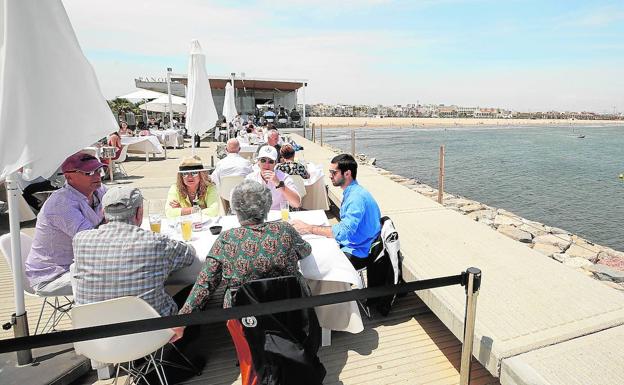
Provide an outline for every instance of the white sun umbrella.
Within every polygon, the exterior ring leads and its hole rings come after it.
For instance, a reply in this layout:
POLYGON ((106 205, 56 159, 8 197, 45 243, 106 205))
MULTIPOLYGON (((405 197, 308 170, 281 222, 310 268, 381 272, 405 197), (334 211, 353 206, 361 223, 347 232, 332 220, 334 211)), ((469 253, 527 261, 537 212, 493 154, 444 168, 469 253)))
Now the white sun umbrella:
POLYGON ((131 101, 149 100, 158 98, 162 96, 166 96, 167 94, 150 90, 141 89, 137 89, 137 90, 121 96, 116 97, 120 99, 125 99, 131 101))
MULTIPOLYGON (((198 40, 192 40, 188 71, 187 105, 186 112, 186 126, 188 134, 192 136, 201 134, 207 131, 214 126, 218 117, 214 103, 208 76, 206 71, 205 58, 198 40)), ((195 141, 193 140, 193 149, 195 145, 195 141)))
MULTIPOLYGON (((0 129, 0 180, 6 178, 9 208, 13 272, 17 321, 20 326, 26 325, 25 318, 19 220, 17 213, 15 173, 24 166, 24 178, 33 179, 39 176, 50 177, 66 157, 93 143, 116 129, 117 125, 112 113, 101 91, 93 69, 83 54, 65 10, 60 0, 36 1, 0 0, 0 129)), ((30 351, 18 352, 18 362, 30 359, 30 351)))
MULTIPOLYGON (((139 107, 140 109, 154 112, 169 112, 169 100, 167 94, 163 94, 163 96, 146 103, 140 105, 139 107)), ((173 112, 177 113, 181 113, 186 111, 186 98, 172 95, 172 108, 173 112)))
MULTIPOLYGON (((237 112, 235 102, 234 88, 230 82, 228 82, 225 87, 225 94, 223 110, 223 114, 228 124, 232 122, 235 117, 237 116, 237 112)), ((228 139, 230 131, 228 126, 228 139)))

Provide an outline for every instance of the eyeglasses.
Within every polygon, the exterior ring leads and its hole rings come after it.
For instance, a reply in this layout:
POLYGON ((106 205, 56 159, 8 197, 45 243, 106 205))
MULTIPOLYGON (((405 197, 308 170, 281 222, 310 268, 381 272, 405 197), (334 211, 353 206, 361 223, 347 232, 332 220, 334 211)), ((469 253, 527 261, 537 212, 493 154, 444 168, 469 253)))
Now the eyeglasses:
POLYGON ((194 172, 186 172, 182 173, 182 176, 185 177, 195 177, 199 176, 200 172, 196 171, 192 171, 194 172))
POLYGON ((275 164, 275 160, 267 158, 261 158, 259 159, 260 163, 264 163, 263 164, 268 162, 270 164, 275 164))
POLYGON ((86 176, 93 176, 97 174, 99 175, 100 169, 98 169, 88 172, 83 171, 79 170, 75 170, 70 172, 71 173, 80 173, 86 176))
POLYGON ((340 170, 334 170, 330 169, 329 172, 331 176, 333 176, 337 174, 340 170))

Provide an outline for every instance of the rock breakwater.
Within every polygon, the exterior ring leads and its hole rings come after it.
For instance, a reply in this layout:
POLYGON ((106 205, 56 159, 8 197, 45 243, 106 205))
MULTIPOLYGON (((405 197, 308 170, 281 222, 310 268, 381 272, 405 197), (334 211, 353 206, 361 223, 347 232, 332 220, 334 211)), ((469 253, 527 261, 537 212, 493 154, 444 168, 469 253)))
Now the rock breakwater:
MULTIPOLYGON (((624 291, 624 253, 605 246, 601 246, 579 236, 562 229, 524 218, 504 209, 496 208, 461 196, 456 194, 444 193, 443 206, 456 211, 510 238, 522 243, 547 257, 573 268, 618 290, 624 291)), ((368 158, 363 153, 356 156, 359 162, 375 166, 377 172, 437 202, 438 190, 417 180, 408 178, 376 166, 374 158, 368 158)), ((340 149, 331 148, 338 153, 343 153, 340 149)))

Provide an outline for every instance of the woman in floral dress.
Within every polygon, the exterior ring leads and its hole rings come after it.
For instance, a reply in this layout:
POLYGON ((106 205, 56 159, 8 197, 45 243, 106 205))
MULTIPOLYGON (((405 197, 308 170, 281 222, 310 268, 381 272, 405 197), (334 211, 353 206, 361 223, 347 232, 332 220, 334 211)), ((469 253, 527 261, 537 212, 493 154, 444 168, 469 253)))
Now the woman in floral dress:
MULTIPOLYGON (((206 259, 205 264, 189 296, 179 313, 184 314, 201 309, 223 280, 227 287, 225 293, 223 307, 231 307, 231 288, 236 288, 249 281, 260 279, 291 275, 299 275, 298 261, 311 254, 311 247, 289 223, 283 221, 265 222, 267 214, 272 204, 271 192, 264 186, 256 181, 245 180, 233 190, 231 204, 242 226, 222 232, 215 242, 206 259)), ((174 328, 176 335, 174 340, 182 336, 183 328, 174 328)))

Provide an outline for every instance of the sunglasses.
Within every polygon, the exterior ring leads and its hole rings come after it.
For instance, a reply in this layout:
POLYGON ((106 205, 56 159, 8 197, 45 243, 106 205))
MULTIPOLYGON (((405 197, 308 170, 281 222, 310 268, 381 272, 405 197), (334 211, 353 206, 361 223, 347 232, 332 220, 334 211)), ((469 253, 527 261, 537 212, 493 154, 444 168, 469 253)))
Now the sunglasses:
POLYGON ((331 176, 337 175, 336 174, 340 171, 338 170, 334 170, 330 169, 329 172, 331 176))
POLYGON ((260 163, 264 163, 263 164, 268 162, 270 164, 275 164, 275 160, 274 160, 267 158, 261 158, 259 159, 260 163))
POLYGON ((80 173, 86 176, 93 176, 97 174, 99 175, 100 169, 99 169, 88 172, 82 171, 80 170, 76 170, 70 172, 72 173, 80 173))
POLYGON ((184 177, 196 177, 200 175, 200 172, 198 171, 194 171, 190 172, 183 172, 182 175, 184 177))

